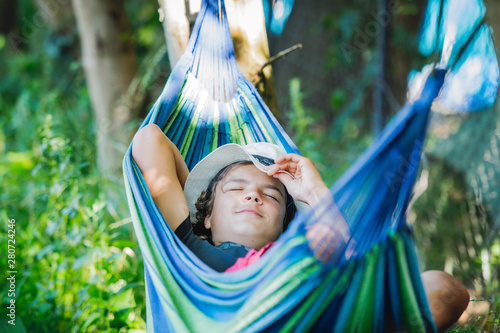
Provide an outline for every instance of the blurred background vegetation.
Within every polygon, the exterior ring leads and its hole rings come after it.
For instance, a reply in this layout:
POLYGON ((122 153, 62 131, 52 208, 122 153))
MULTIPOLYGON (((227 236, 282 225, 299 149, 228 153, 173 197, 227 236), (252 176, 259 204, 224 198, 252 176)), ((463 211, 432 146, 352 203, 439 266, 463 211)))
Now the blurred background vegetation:
MULTIPOLYGON (((53 20, 42 19, 48 0, 0 1, 0 195, 1 243, 7 244, 7 219, 16 219, 16 263, 17 267, 16 330, 20 332, 141 332, 145 330, 145 298, 142 256, 135 240, 121 178, 102 174, 97 147, 99 133, 83 66, 79 33, 70 0, 53 0, 58 6, 53 20)), ((427 61, 416 53, 417 34, 424 0, 401 0, 387 28, 387 43, 381 46, 375 36, 367 38, 362 47, 346 55, 344 46, 353 44, 375 19, 373 13, 378 11, 377 3, 369 0, 297 2, 283 35, 269 37, 271 55, 299 42, 305 46, 274 65, 274 77, 281 121, 303 153, 314 161, 328 184, 332 184, 370 143, 381 128, 404 102, 407 75, 413 69, 420 69, 427 61), (374 101, 381 90, 383 94, 383 113, 378 120, 374 116, 374 101), (385 62, 385 75, 380 82, 381 59, 385 62)), ((421 259, 422 269, 443 269, 464 281, 472 293, 473 305, 469 310, 470 319, 456 330, 488 331, 499 330, 500 220, 500 130, 499 111, 497 107, 470 116, 433 115, 413 208, 409 213, 421 259)), ((129 21, 133 48, 137 61, 136 81, 141 88, 136 114, 123 125, 132 130, 137 128, 162 89, 170 69, 157 3, 126 0, 123 4, 129 21)), ((491 1, 487 3, 489 16, 500 12, 500 4, 491 1)), ((2 284, 2 309, 7 301, 7 284, 2 284)), ((2 259, 2 282, 6 270, 2 259)), ((6 259, 6 245, 0 253, 6 259)), ((492 24, 498 35, 500 26, 492 24)))

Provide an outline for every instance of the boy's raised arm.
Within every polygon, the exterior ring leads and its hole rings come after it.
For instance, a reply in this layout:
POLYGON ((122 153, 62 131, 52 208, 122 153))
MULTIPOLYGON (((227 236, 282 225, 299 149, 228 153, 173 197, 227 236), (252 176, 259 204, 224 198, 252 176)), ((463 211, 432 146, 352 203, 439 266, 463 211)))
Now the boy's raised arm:
POLYGON ((132 155, 140 169, 147 184, 153 199, 171 229, 175 231, 178 226, 185 220, 189 213, 187 204, 183 190, 183 187, 189 172, 184 160, 176 146, 169 140, 157 125, 150 124, 138 131, 133 140, 132 155))

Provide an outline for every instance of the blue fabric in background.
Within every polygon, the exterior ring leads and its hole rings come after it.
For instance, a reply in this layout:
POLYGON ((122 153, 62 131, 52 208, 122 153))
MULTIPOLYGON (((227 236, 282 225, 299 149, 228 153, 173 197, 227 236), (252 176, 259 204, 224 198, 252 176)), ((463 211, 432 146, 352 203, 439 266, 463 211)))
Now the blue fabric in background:
POLYGON ((292 11, 294 4, 294 0, 263 0, 263 4, 266 23, 266 28, 269 33, 275 35, 281 35, 285 27, 287 21, 292 11))

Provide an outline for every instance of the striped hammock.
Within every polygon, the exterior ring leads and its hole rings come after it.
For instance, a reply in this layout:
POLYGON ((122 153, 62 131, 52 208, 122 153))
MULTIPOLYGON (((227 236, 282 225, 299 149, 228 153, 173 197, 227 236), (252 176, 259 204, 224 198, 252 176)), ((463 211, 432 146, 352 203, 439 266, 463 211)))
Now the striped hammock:
MULTIPOLYGON (((498 66, 488 27, 482 23, 484 7, 481 1, 463 0, 431 1, 428 6, 420 49, 427 54, 441 52, 440 62, 426 67, 410 80, 408 102, 367 150, 331 188, 336 203, 326 203, 313 212, 298 214, 287 230, 259 261, 244 269, 230 273, 217 273, 201 261, 175 236, 153 201, 143 177, 131 154, 132 143, 125 156, 123 165, 126 190, 135 230, 144 260, 147 303, 147 332, 283 332, 329 331, 338 332, 405 331, 412 332, 435 331, 420 277, 420 270, 410 230, 405 218, 417 173, 431 105, 443 111, 472 111, 493 105, 498 87, 498 66), (352 235, 346 246, 338 247, 331 263, 323 264, 315 258, 305 236, 307 228, 338 208, 349 225, 352 235), (463 83, 475 82, 474 87, 463 83)), ((141 126, 156 123, 180 150, 190 169, 201 159, 217 147, 230 142, 243 144, 264 141, 277 144, 288 152, 300 153, 273 116, 249 81, 243 77, 236 64, 223 0, 205 0, 197 18, 187 50, 172 72, 162 93, 141 126)))

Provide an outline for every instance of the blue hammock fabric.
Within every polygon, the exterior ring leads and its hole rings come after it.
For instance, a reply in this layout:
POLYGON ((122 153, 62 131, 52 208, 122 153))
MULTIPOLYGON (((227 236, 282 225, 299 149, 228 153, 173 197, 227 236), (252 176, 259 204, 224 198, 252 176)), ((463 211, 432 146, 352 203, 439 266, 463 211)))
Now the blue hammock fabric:
MULTIPOLYGON (((417 173, 431 107, 443 86, 451 83, 450 67, 422 72, 412 80, 411 98, 368 149, 331 189, 335 202, 326 202, 316 207, 314 212, 298 214, 287 230, 259 261, 244 269, 230 273, 217 273, 202 262, 175 236, 153 201, 143 177, 131 154, 131 143, 123 162, 125 183, 132 219, 144 260, 147 303, 147 328, 149 332, 279 332, 330 331, 336 332, 435 331, 420 277, 420 271, 411 233, 405 218, 417 173), (345 246, 339 246, 331 262, 323 264, 315 258, 305 236, 307 228, 314 223, 335 223, 328 217, 341 213, 351 229, 350 239, 345 246)), ((187 51, 173 70, 162 93, 141 126, 156 123, 180 150, 190 169, 201 159, 217 147, 230 142, 241 144, 266 141, 280 145, 286 152, 300 152, 275 119, 250 82, 243 77, 236 64, 223 0, 209 0, 204 2, 193 29, 187 51)), ((489 42, 490 36, 475 33, 471 38, 481 45, 489 42)), ((487 105, 489 98, 475 94, 476 99, 487 105)), ((498 86, 498 77, 491 84, 498 86)), ((472 49, 476 43, 468 43, 472 49)))
POLYGON ((270 33, 274 35, 281 35, 283 31, 294 6, 294 0, 263 0, 263 6, 266 24, 266 30, 270 33))
POLYGON ((447 1, 435 0, 429 0, 420 39, 419 48, 422 54, 429 55, 436 53, 441 54, 438 66, 449 69, 447 79, 439 97, 435 102, 433 110, 447 113, 454 112, 470 112, 482 110, 493 105, 497 95, 499 68, 495 50, 491 36, 491 28, 483 23, 486 8, 481 0, 451 0, 447 1), (471 36, 475 39, 470 40, 471 36))

